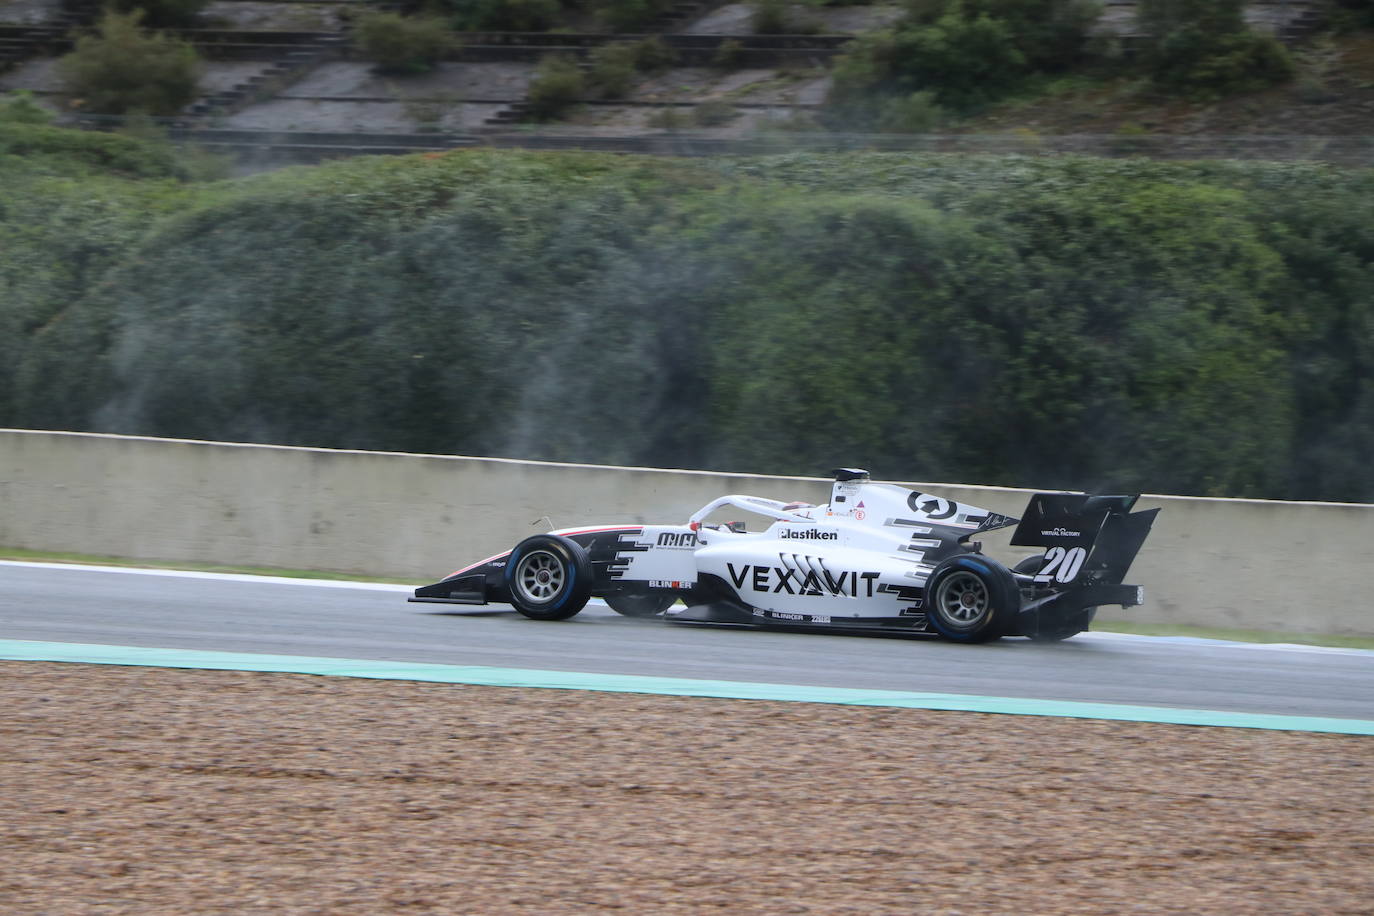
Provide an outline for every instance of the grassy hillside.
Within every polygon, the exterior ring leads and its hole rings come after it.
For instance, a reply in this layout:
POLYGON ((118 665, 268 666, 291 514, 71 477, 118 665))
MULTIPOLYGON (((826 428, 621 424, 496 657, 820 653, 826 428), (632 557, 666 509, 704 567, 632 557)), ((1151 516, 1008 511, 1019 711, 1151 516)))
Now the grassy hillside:
POLYGON ((1361 462, 1374 440, 1374 174, 1310 166, 857 154, 706 161, 488 151, 354 161, 221 183, 191 183, 174 160, 124 137, 74 140, 47 127, 0 126, 0 175, 0 341, 0 425, 787 473, 856 462, 888 477, 1223 495, 1374 500, 1374 480, 1361 462))

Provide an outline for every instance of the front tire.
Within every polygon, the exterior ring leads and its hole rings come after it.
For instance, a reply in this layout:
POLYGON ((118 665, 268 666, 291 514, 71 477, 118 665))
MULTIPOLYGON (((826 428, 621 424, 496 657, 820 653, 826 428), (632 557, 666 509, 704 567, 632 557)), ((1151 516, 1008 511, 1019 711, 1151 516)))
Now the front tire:
POLYGON ((939 635, 952 641, 967 643, 979 643, 999 638, 1010 630, 1020 607, 1020 594, 1012 574, 1001 564, 982 555, 962 555, 947 559, 937 566, 927 583, 924 604, 929 624, 939 635))
POLYGON ((591 565, 586 550, 570 539, 555 535, 536 535, 524 540, 511 552, 505 568, 504 577, 512 605, 523 615, 536 620, 562 620, 574 616, 584 607, 591 595, 593 580, 591 565))

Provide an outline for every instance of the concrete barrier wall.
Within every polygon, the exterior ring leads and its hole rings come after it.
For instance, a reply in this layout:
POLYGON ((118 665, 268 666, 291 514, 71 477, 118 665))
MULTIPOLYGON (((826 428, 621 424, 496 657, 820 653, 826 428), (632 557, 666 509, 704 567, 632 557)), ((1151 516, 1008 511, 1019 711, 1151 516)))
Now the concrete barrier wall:
MULTIPOLYGON (((216 443, 75 433, 0 430, 0 546, 159 560, 324 570, 434 580, 461 565, 504 550, 525 536, 548 528, 599 523, 679 522, 717 495, 738 493, 821 502, 828 500, 828 480, 216 443)), ((1150 496, 1140 506, 1164 509, 1129 578, 1147 588, 1147 605, 1127 611, 1110 609, 1102 616, 1152 622, 1374 636, 1374 607, 1367 568, 1374 553, 1374 506, 1150 496)), ((906 484, 1012 515, 1021 513, 1031 490, 910 483, 906 484)), ((1029 551, 1006 547, 1008 531, 984 536, 990 554, 1015 560, 1029 551)))

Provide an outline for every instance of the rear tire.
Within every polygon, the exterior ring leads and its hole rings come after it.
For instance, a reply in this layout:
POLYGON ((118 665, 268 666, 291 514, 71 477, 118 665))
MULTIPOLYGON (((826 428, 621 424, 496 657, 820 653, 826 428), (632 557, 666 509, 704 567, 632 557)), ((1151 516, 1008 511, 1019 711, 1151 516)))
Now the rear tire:
POLYGON ((555 535, 536 535, 524 540, 511 552, 505 568, 504 577, 512 605, 522 614, 535 620, 560 620, 572 617, 582 609, 590 597, 593 585, 592 567, 585 549, 570 539, 555 535))
MULTIPOLYGON (((1033 632, 1024 633, 1028 638, 1036 642, 1060 642, 1086 630, 1095 615, 1096 609, 1091 608, 1068 623, 1062 623, 1057 627, 1040 629, 1038 619, 1026 624, 1034 628, 1033 632)), ((1044 554, 1025 558, 1013 567, 1013 572, 1034 575, 1044 566, 1044 554)))
POLYGON ((615 612, 624 616, 638 618, 647 618, 661 616, 677 599, 676 594, 634 593, 622 593, 604 598, 607 604, 615 612))
POLYGON ((1027 633, 1028 638, 1037 642, 1060 642, 1087 630, 1095 616, 1096 608, 1090 608, 1074 617, 1070 623, 1062 624, 1057 628, 1050 628, 1040 629, 1033 633, 1027 633))
POLYGON ((952 641, 964 643, 978 643, 997 639, 1011 630, 1020 607, 1020 593, 1012 574, 1001 564, 982 555, 962 555, 946 559, 937 566, 927 583, 923 605, 930 625, 939 635, 952 641))

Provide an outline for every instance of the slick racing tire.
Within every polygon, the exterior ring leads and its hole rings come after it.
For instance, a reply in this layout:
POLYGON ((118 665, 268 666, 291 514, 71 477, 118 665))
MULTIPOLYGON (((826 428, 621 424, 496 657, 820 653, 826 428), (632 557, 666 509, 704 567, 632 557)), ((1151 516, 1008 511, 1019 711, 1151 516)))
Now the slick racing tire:
POLYGON ((676 594, 630 593, 621 593, 616 595, 610 595, 605 598, 606 604, 617 613, 628 617, 647 618, 662 615, 676 600, 676 594))
POLYGON ((562 620, 576 615, 586 604, 591 594, 593 583, 591 564, 585 549, 570 539, 554 535, 535 535, 520 542, 510 554, 504 573, 505 585, 509 591, 511 604, 524 616, 538 620, 562 620))
POLYGON ((937 566, 927 583, 924 605, 930 626, 941 636, 952 641, 967 643, 977 643, 997 639, 1011 630, 1020 607, 1020 593, 1013 577, 1006 567, 983 555, 962 555, 946 559, 937 566))

